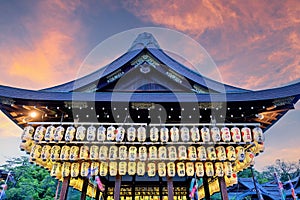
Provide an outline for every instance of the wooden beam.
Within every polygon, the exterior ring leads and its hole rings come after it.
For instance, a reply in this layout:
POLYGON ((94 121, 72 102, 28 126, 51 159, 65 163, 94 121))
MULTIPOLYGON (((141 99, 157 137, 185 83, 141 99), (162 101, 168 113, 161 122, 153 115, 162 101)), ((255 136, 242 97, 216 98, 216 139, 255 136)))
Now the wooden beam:
POLYGON ((218 180, 220 189, 221 195, 222 200, 226 200, 230 199, 228 197, 227 189, 224 177, 219 177, 218 180))
POLYGON ((89 180, 88 178, 84 178, 83 180, 83 184, 81 194, 81 200, 85 200, 86 199, 86 195, 88 186, 89 180))
POLYGON ((70 179, 70 176, 66 177, 64 177, 63 180, 61 189, 60 194, 60 200, 66 200, 67 198, 68 191, 70 179))
POLYGON ((167 177, 167 182, 168 196, 168 200, 173 200, 174 198, 174 197, 173 182, 172 177, 167 177))
POLYGON ((116 177, 114 192, 114 200, 118 200, 120 199, 120 195, 121 181, 121 176, 118 174, 116 177))
POLYGON ((210 196, 209 185, 208 178, 209 177, 205 176, 203 178, 203 184, 204 188, 205 198, 206 200, 210 200, 210 196))

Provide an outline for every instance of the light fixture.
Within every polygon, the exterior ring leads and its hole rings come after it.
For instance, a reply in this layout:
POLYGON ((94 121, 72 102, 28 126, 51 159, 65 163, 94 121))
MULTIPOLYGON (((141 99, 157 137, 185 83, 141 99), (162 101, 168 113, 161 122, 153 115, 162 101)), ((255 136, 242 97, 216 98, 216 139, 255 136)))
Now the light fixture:
POLYGON ((264 118, 264 115, 261 113, 254 115, 261 120, 264 118))
POLYGON ((37 117, 38 113, 37 115, 37 112, 33 111, 31 112, 29 113, 31 114, 29 114, 31 118, 33 118, 37 117))

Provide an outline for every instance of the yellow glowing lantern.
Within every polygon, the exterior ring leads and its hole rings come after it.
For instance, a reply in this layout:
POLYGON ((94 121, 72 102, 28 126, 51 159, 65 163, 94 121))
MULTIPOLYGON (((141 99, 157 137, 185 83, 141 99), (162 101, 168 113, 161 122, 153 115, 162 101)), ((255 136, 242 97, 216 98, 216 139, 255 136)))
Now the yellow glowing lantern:
POLYGON ((136 174, 136 162, 128 162, 128 174, 131 175, 131 176, 136 174))
POLYGON ((211 130, 211 137, 213 142, 216 143, 221 141, 221 136, 220 129, 217 127, 212 127, 211 130))
POLYGON ((182 127, 180 130, 181 140, 184 142, 188 142, 190 140, 189 129, 186 127, 182 127))
POLYGON ((78 160, 79 151, 79 147, 77 146, 72 146, 70 150, 70 155, 69 159, 72 161, 74 161, 78 160))
POLYGON ((210 177, 214 176, 214 170, 213 163, 211 162, 205 162, 205 172, 208 177, 210 177))
POLYGON ((200 146, 197 148, 198 156, 199 160, 201 161, 205 161, 207 159, 207 155, 206 150, 204 146, 200 146))
POLYGON ((215 176, 222 177, 224 176, 224 172, 223 165, 221 162, 216 162, 215 165, 215 176))
POLYGON ((184 177, 185 175, 185 164, 182 162, 178 162, 177 165, 177 175, 180 177, 184 177))
POLYGON ((147 159, 147 148, 144 146, 140 146, 139 149, 139 160, 142 161, 146 161, 147 159))
POLYGON ((119 162, 119 175, 124 176, 122 175, 126 175, 127 169, 127 162, 121 161, 123 162, 119 162))
POLYGON ((150 146, 149 149, 149 160, 156 160, 157 158, 157 147, 155 146, 150 146))
MULTIPOLYGON (((68 142, 72 142, 74 139, 76 130, 73 126, 69 126, 66 131, 65 137, 65 141, 68 142)), ((47 129, 48 131, 49 126, 47 129)))
POLYGON ((161 142, 167 142, 169 139, 169 131, 166 127, 162 127, 160 130, 160 138, 161 142))
POLYGON ((71 163, 69 162, 63 162, 62 167, 62 177, 68 177, 70 174, 71 163))
POLYGON ((120 146, 119 149, 119 160, 127 160, 127 147, 125 146, 120 146))
POLYGON ((144 176, 145 174, 145 162, 143 162, 139 161, 138 163, 137 161, 137 175, 140 176, 144 176))
POLYGON ((50 157, 51 146, 47 145, 44 145, 42 148, 41 157, 43 161, 45 161, 49 159, 50 157))
POLYGON ((177 150, 175 146, 168 146, 168 156, 170 160, 175 161, 177 158, 177 150))
POLYGON ((226 156, 226 151, 224 147, 223 146, 220 146, 216 147, 217 160, 218 159, 220 161, 225 161, 227 159, 226 156))
POLYGON ((176 127, 172 127, 170 130, 171 141, 174 142, 178 142, 179 140, 179 129, 176 127))
POLYGON ((181 146, 178 147, 178 156, 179 160, 183 160, 187 159, 187 153, 186 146, 181 145, 181 146))
POLYGON ((89 170, 89 165, 91 165, 87 162, 82 162, 81 165, 80 175, 83 177, 84 177, 88 176, 89 170))
POLYGON ((59 158, 60 154, 60 150, 61 150, 60 146, 56 145, 54 145, 53 147, 52 145, 50 157, 52 161, 57 161, 59 158))
POLYGON ((104 162, 101 162, 100 167, 99 175, 102 176, 106 176, 108 172, 108 163, 104 162))
POLYGON ((232 146, 228 146, 227 148, 226 146, 227 157, 229 161, 235 161, 236 159, 236 155, 235 148, 232 146))
POLYGON ((117 128, 116 133, 116 141, 118 142, 122 142, 124 140, 125 134, 125 129, 121 126, 117 128))
POLYGON ((89 146, 84 145, 80 147, 79 158, 80 159, 84 160, 88 159, 89 155, 89 146))
POLYGON ((129 148, 129 152, 128 157, 129 161, 135 161, 137 157, 137 148, 134 146, 130 146, 129 148))
POLYGON ((33 127, 29 125, 30 126, 27 126, 25 127, 21 136, 21 138, 22 142, 26 142, 27 140, 31 140, 32 138, 33 132, 34 134, 34 129, 33 127))
POLYGON ((99 147, 96 145, 92 145, 90 148, 90 155, 89 156, 91 160, 97 160, 99 157, 99 147))
POLYGON ((230 142, 231 138, 230 131, 228 127, 222 127, 221 130, 221 135, 223 142, 230 142))
POLYGON ((54 163, 53 163, 51 171, 50 170, 50 175, 53 177, 59 176, 61 171, 61 164, 56 162, 54 163))
POLYGON ((127 131, 127 139, 130 143, 131 142, 135 141, 136 135, 136 129, 132 126, 128 128, 127 131))
POLYGON ((233 172, 232 166, 231 162, 224 162, 223 166, 224 168, 224 172, 227 177, 231 177, 233 172))
POLYGON ((203 142, 210 142, 210 132, 209 128, 205 127, 201 128, 201 137, 203 142))
POLYGON ((105 141, 106 137, 106 128, 103 126, 99 126, 97 130, 97 140, 102 142, 105 141))
POLYGON ((139 142, 144 142, 146 139, 146 128, 142 126, 140 126, 137 130, 137 137, 139 142))
POLYGON ((236 149, 237 158, 241 163, 245 158, 245 151, 244 147, 240 146, 237 146, 236 149))
POLYGON ((164 146, 160 146, 158 150, 159 154, 158 152, 159 156, 159 159, 162 160, 166 160, 167 158, 167 148, 164 146))
POLYGON ((118 169, 117 162, 110 162, 109 165, 109 172, 110 176, 116 176, 118 171, 118 169))
POLYGON ((243 127, 241 130, 242 137, 244 142, 249 143, 252 141, 251 129, 247 127, 243 127))
POLYGON ((189 160, 194 161, 197 159, 197 151, 195 146, 189 146, 188 149, 188 156, 189 160))
POLYGON ((194 163, 192 162, 187 162, 186 165, 186 172, 187 176, 194 176, 195 174, 194 163))
POLYGON ((194 128, 193 126, 190 130, 191 136, 191 140, 194 142, 199 142, 200 140, 200 135, 199 128, 194 126, 194 128))
POLYGON ((107 139, 108 141, 112 141, 115 140, 115 133, 116 131, 115 127, 111 126, 110 125, 107 129, 107 139))
POLYGON ((64 132, 65 130, 63 126, 60 126, 56 127, 54 134, 54 141, 57 142, 61 141, 64 135, 64 132))
POLYGON ((95 141, 96 135, 96 133, 97 129, 93 126, 89 126, 87 130, 87 141, 91 142, 94 141, 95 141))
POLYGON ((117 159, 118 151, 118 147, 113 145, 113 147, 112 145, 109 149, 109 159, 112 160, 116 160, 117 159))
POLYGON ((91 165, 91 173, 90 171, 91 175, 91 176, 95 176, 98 175, 99 171, 99 163, 97 162, 92 162, 91 165))
POLYGON ((167 164, 167 168, 168 176, 170 177, 174 177, 176 174, 175 163, 171 162, 170 162, 168 163, 167 164))
POLYGON ((31 150, 30 156, 32 160, 33 161, 34 161, 40 157, 41 155, 42 148, 41 145, 36 144, 34 145, 33 146, 31 150))
POLYGON ((207 155, 209 160, 214 161, 215 161, 217 157, 216 154, 215 148, 213 146, 209 146, 208 148, 207 146, 207 155))
POLYGON ((236 143, 241 142, 241 136, 240 129, 237 127, 232 127, 231 130, 231 134, 233 142, 238 142, 236 143))
POLYGON ((195 163, 196 175, 198 177, 203 177, 204 175, 204 166, 202 162, 197 162, 195 163))
POLYGON ((158 165, 158 175, 161 177, 165 177, 166 175, 166 164, 163 162, 159 162, 158 165))
POLYGON ((77 177, 78 177, 80 168, 80 164, 76 162, 74 163, 72 163, 71 166, 71 177, 74 177, 72 178, 77 177))
POLYGON ((70 155, 70 147, 66 145, 65 145, 61 148, 60 159, 63 160, 68 160, 70 155))
POLYGON ((107 160, 108 158, 108 147, 106 146, 100 146, 99 151, 99 159, 103 161, 103 160, 107 160))
POLYGON ((37 142, 41 141, 44 137, 46 130, 47 129, 43 126, 38 126, 36 129, 34 136, 34 138, 33 136, 35 142, 37 142))
POLYGON ((51 126, 48 126, 46 130, 44 138, 46 142, 50 142, 50 141, 54 140, 54 136, 55 128, 52 124, 51 126))

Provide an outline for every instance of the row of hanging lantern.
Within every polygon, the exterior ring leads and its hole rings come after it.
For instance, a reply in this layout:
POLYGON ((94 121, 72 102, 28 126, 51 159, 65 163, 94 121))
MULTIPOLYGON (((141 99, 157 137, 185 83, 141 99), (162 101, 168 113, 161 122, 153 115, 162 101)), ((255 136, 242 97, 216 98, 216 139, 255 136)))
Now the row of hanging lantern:
MULTIPOLYGON (((63 126, 54 127, 53 125, 47 127, 47 128, 42 125, 37 127, 35 131, 32 126, 25 127, 21 138, 24 142, 32 137, 35 142, 45 141, 48 142, 52 141, 57 142, 63 141, 67 142, 80 141, 85 141, 92 142, 97 141, 101 142, 108 141, 122 142, 126 140, 128 142, 133 142, 137 140, 139 142, 145 142, 147 139, 147 130, 145 126, 141 126, 137 128, 133 126, 128 127, 126 131, 122 125, 116 128, 113 125, 106 128, 104 126, 100 126, 97 128, 93 125, 86 128, 85 126, 81 125, 78 127, 70 126, 65 129, 63 126)), ((239 128, 235 126, 231 128, 225 127, 220 128, 215 126, 211 128, 205 127, 199 129, 196 125, 189 129, 189 128, 185 126, 181 127, 180 129, 174 126, 169 129, 165 127, 158 128, 156 127, 151 127, 149 133, 149 138, 151 142, 191 142, 189 141, 198 142, 237 142, 235 143, 244 142, 249 143, 255 141, 259 143, 264 142, 264 135, 262 129, 258 127, 254 127, 252 130, 247 127, 239 128)))
POLYGON ((79 177, 96 176, 108 176, 106 175, 115 176, 118 174, 122 176, 127 175, 125 174, 132 175, 145 176, 146 174, 150 177, 153 177, 157 175, 161 177, 167 177, 165 176, 173 177, 177 175, 180 177, 190 176, 191 177, 196 175, 198 177, 202 177, 205 175, 209 177, 215 177, 213 176, 221 177, 226 176, 231 177, 233 173, 233 168, 231 162, 203 162, 180 162, 176 163, 172 162, 140 162, 117 162, 111 161, 109 162, 91 162, 73 163, 67 162, 61 163, 57 162, 53 162, 50 172, 50 175, 54 177, 66 177, 70 176, 73 178, 79 177))
POLYGON ((230 145, 226 147, 222 146, 207 146, 209 147, 201 146, 189 146, 181 145, 177 147, 172 145, 170 146, 148 146, 150 147, 142 146, 139 147, 133 146, 128 147, 123 145, 118 147, 114 145, 110 146, 102 145, 98 146, 98 145, 71 146, 66 145, 62 146, 56 145, 51 146, 47 145, 34 144, 31 149, 30 156, 33 161, 39 158, 45 161, 49 159, 52 161, 62 161, 93 160, 101 160, 99 161, 114 160, 124 161, 128 160, 131 161, 164 160, 169 160, 174 161, 179 160, 202 161, 210 160, 211 161, 243 161, 248 156, 253 153, 257 154, 263 151, 264 147, 263 144, 254 143, 254 144, 248 151, 242 146, 235 146, 230 145))

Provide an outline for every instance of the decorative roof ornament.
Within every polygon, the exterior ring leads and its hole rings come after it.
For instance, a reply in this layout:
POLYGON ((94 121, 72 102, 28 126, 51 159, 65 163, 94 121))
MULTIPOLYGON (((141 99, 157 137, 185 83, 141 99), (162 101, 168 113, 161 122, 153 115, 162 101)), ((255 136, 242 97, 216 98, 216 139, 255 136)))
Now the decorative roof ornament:
POLYGON ((149 48, 153 48, 160 49, 160 47, 157 41, 152 34, 147 32, 142 32, 144 33, 140 33, 132 44, 128 51, 131 51, 140 49, 149 48))

